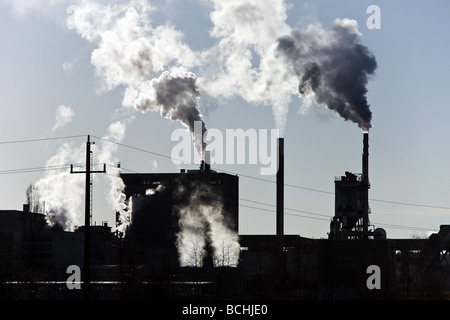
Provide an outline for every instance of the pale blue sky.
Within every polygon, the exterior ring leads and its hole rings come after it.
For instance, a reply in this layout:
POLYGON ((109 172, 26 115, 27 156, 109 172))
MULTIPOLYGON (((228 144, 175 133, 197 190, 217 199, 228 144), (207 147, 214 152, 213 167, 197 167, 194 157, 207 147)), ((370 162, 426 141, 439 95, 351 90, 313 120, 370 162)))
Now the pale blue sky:
MULTIPOLYGON (((368 86, 368 98, 373 114, 373 128, 370 132, 370 179, 372 186, 369 196, 373 199, 450 208, 450 147, 449 105, 450 41, 448 36, 450 3, 446 1, 288 1, 287 24, 292 28, 302 28, 317 19, 326 30, 336 18, 349 18, 358 21, 363 43, 376 55, 378 67, 368 86), (381 30, 369 30, 366 26, 367 6, 377 4, 381 10, 381 30)), ((126 118, 127 109, 121 106, 125 87, 119 86, 112 90, 101 93, 102 79, 97 76, 90 60, 97 43, 88 41, 66 26, 66 9, 73 1, 54 1, 51 5, 35 2, 2 0, 0 4, 0 91, 2 114, 0 121, 0 142, 90 134, 102 137, 112 121, 126 118), (62 128, 53 131, 56 108, 62 104, 70 106, 76 115, 62 128)), ((344 120, 326 108, 313 106, 300 114, 301 99, 292 97, 285 129, 285 180, 287 184, 329 192, 325 193, 290 187, 285 187, 285 207, 325 215, 321 216, 294 211, 285 217, 285 232, 315 238, 326 237, 334 207, 334 178, 347 171, 361 172, 362 133, 356 124, 344 120)), ((7 170, 43 167, 65 141, 78 148, 84 144, 85 137, 71 139, 9 144, 0 144, 0 209, 20 209, 25 200, 25 188, 42 177, 43 171, 11 174, 7 170)), ((151 14, 153 27, 171 21, 176 30, 184 34, 185 41, 193 51, 209 49, 218 42, 209 35, 212 25, 209 17, 212 7, 205 1, 152 1, 159 11, 151 14)), ((438 230, 440 224, 450 224, 450 210, 371 201, 371 223, 387 230, 388 237, 394 238, 438 230), (416 230, 391 228, 384 224, 425 228, 416 230)), ((221 130, 243 128, 268 129, 276 127, 270 106, 249 104, 239 96, 228 99, 200 99, 200 110, 210 110, 205 117, 207 127, 221 130)), ((182 125, 162 117, 156 112, 135 112, 121 143, 169 156, 175 143, 170 140, 171 133, 182 125)), ((178 172, 178 168, 168 159, 120 146, 115 155, 125 168, 140 172, 178 172)), ((240 206, 240 233, 275 233, 275 208, 241 200, 242 205, 272 209, 273 213, 240 206)), ((240 177, 240 198, 275 205, 275 184, 240 177)), ((105 203, 107 179, 97 176, 94 186, 94 220, 114 222, 114 213, 105 203)), ((259 176, 259 165, 228 165, 214 168, 275 181, 275 176, 259 176)), ((100 147, 102 142, 97 139, 96 145, 100 147)))

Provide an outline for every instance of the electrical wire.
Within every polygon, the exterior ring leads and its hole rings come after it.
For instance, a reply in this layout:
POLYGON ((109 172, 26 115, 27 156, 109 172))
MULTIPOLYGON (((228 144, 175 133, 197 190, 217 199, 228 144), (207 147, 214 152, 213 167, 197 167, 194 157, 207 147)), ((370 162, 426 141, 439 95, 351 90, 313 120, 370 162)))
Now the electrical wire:
POLYGON ((37 142, 54 140, 69 139, 76 138, 85 137, 88 135, 75 135, 71 136, 53 137, 42 138, 30 139, 20 140, 0 141, 0 145, 7 144, 27 143, 32 142, 37 142))
POLYGON ((7 174, 28 173, 35 172, 40 172, 52 170, 58 170, 67 169, 71 166, 69 165, 60 165, 56 166, 38 167, 28 168, 14 169, 4 170, 0 171, 1 176, 2 175, 7 174))
MULTIPOLYGON (((312 219, 320 220, 325 221, 329 221, 329 219, 314 217, 309 216, 305 216, 297 214, 287 213, 285 211, 284 215, 291 215, 293 216, 305 218, 312 219)), ((239 204, 240 207, 251 208, 251 209, 255 209, 268 212, 274 213, 274 210, 267 209, 255 207, 254 206, 250 206, 242 204, 239 204)))
POLYGON ((181 159, 176 159, 172 157, 161 154, 147 150, 140 148, 132 146, 115 141, 103 138, 97 136, 91 135, 91 137, 99 139, 106 142, 113 143, 119 146, 125 147, 131 149, 142 152, 158 156, 173 160, 180 160, 181 162, 181 159))
MULTIPOLYGON (((301 210, 289 208, 285 207, 284 210, 287 210, 297 212, 304 213, 312 215, 325 217, 327 218, 331 218, 329 215, 321 214, 308 211, 301 210)), ((251 200, 243 198, 239 198, 239 200, 245 201, 253 203, 268 206, 277 208, 276 207, 276 205, 264 203, 262 202, 251 200)))
MULTIPOLYGON (((381 223, 375 222, 371 222, 376 225, 392 229, 410 230, 417 231, 435 231, 435 229, 433 228, 416 227, 381 223)), ((326 221, 330 221, 331 217, 321 214, 313 213, 311 212, 294 209, 285 208, 285 210, 291 210, 304 213, 328 217, 326 220, 326 218, 314 217, 297 214, 284 212, 284 215, 288 215, 296 217, 326 221)), ((273 210, 262 208, 240 204, 238 206, 268 212, 275 213, 275 211, 273 210)), ((276 207, 277 206, 262 203, 255 201, 240 198, 240 200, 263 204, 264 205, 276 207)))

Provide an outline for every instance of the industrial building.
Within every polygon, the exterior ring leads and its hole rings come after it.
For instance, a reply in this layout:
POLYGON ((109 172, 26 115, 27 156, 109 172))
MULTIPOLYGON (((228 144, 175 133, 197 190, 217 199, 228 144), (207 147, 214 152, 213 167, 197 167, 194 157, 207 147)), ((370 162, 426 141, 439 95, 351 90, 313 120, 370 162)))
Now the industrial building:
POLYGON ((122 173, 121 177, 125 185, 125 194, 129 204, 132 200, 131 217, 131 229, 134 233, 147 237, 149 241, 159 241, 165 237, 160 232, 173 233, 177 227, 177 223, 170 220, 175 212, 176 207, 187 205, 187 202, 198 187, 205 186, 209 188, 209 196, 201 199, 201 201, 208 202, 220 200, 224 213, 227 217, 226 222, 229 228, 238 232, 238 206, 239 180, 238 176, 217 172, 203 166, 198 170, 189 170, 181 169, 179 173, 122 173), (155 225, 160 226, 155 229, 155 225), (155 232, 146 232, 150 230, 155 232))
MULTIPOLYGON (((179 173, 140 173, 120 174, 125 186, 125 193, 129 210, 131 221, 126 237, 132 238, 135 244, 145 251, 144 255, 146 264, 152 263, 163 256, 170 254, 174 257, 177 253, 177 236, 182 230, 181 217, 186 210, 193 212, 202 228, 203 232, 208 233, 212 232, 210 225, 195 212, 199 206, 205 205, 220 209, 221 221, 224 227, 237 235, 238 231, 238 205, 239 183, 238 176, 213 171, 206 162, 203 162, 198 170, 187 170, 181 169, 179 173)), ((206 243, 207 249, 212 243, 206 243)), ((216 218, 215 223, 219 223, 216 218)))

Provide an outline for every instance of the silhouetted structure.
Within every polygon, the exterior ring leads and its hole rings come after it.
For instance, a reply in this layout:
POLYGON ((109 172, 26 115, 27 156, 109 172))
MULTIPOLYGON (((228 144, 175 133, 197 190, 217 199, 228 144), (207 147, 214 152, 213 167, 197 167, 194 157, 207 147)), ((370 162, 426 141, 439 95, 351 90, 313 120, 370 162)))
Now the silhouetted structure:
POLYGON ((212 171, 207 163, 202 163, 200 170, 182 170, 178 173, 156 173, 120 174, 126 186, 125 192, 131 217, 131 224, 126 236, 132 239, 145 252, 143 256, 146 263, 157 260, 163 255, 171 254, 172 258, 177 255, 176 243, 177 239, 177 234, 180 230, 180 212, 186 208, 190 210, 202 204, 222 207, 221 213, 225 226, 237 234, 238 230, 238 176, 212 171))
POLYGON ((335 178, 335 214, 330 224, 330 231, 328 235, 329 239, 357 239, 380 238, 386 238, 386 232, 380 228, 373 230, 369 230, 370 223, 369 218, 370 210, 368 193, 370 188, 369 175, 369 136, 366 131, 363 135, 362 174, 356 174, 346 171, 345 175, 335 178))
MULTIPOLYGON (((450 298, 450 226, 442 225, 439 232, 425 239, 370 239, 348 240, 309 239, 294 235, 284 235, 284 250, 280 257, 276 235, 239 235, 241 250, 238 267, 179 267, 176 263, 169 267, 169 261, 159 258, 160 268, 151 260, 148 264, 133 259, 140 256, 142 247, 131 238, 118 239, 108 225, 91 225, 92 256, 92 299, 119 299, 123 298, 158 299, 166 298, 179 299, 191 298, 200 299, 212 298, 261 299, 444 299, 450 298), (381 271, 381 290, 368 290, 366 283, 368 276, 366 270, 369 265, 378 265, 381 271)), ((82 299, 82 290, 68 290, 65 282, 68 276, 66 270, 69 265, 83 265, 84 227, 79 227, 73 233, 47 225, 44 215, 16 210, 0 210, 0 295, 1 299, 82 299)), ((158 250, 151 255, 163 255, 162 251, 158 250)), ((157 249, 159 244, 155 242, 152 249, 157 249)))

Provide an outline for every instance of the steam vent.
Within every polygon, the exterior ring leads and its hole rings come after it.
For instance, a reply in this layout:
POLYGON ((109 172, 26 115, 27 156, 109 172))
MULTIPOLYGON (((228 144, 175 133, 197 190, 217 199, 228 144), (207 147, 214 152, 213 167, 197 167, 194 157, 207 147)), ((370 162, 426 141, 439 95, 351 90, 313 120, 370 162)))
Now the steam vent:
POLYGON ((238 228, 238 176, 220 173, 210 169, 209 165, 202 162, 199 170, 187 170, 181 169, 179 173, 156 173, 120 174, 126 186, 125 192, 131 216, 131 223, 126 237, 132 238, 135 243, 148 252, 145 263, 155 263, 155 260, 162 259, 170 255, 173 260, 178 260, 174 257, 178 255, 181 266, 185 264, 192 265, 192 260, 183 264, 183 249, 188 256, 196 249, 193 245, 201 246, 200 242, 205 241, 207 253, 203 261, 196 262, 195 265, 202 266, 205 262, 211 263, 211 250, 215 230, 211 230, 213 219, 215 225, 220 224, 224 231, 237 236, 238 228))

